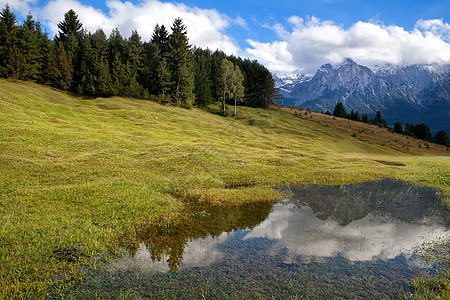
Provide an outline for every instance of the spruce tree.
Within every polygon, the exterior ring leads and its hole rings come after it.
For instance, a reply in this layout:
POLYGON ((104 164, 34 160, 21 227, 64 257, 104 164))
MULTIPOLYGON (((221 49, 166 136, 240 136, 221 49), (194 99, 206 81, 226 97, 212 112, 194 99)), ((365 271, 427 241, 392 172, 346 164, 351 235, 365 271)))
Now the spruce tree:
POLYGON ((394 125, 394 132, 401 134, 405 133, 404 132, 404 130, 402 124, 400 122, 396 122, 394 125))
POLYGON ((172 26, 172 32, 169 38, 169 69, 171 73, 172 82, 173 82, 171 94, 177 105, 180 105, 187 108, 191 107, 195 100, 195 96, 193 92, 194 88, 193 67, 193 58, 190 51, 190 47, 185 26, 180 18, 176 18, 172 26))
POLYGON ((93 73, 94 75, 94 79, 95 95, 98 96, 104 96, 102 97, 110 96, 112 92, 111 89, 112 82, 109 70, 108 55, 108 45, 106 36, 103 30, 99 29, 91 36, 91 40, 92 50, 94 55, 95 61, 93 73))
POLYGON ((449 144, 448 137, 447 133, 443 130, 442 130, 438 132, 437 133, 434 138, 436 143, 446 146, 449 144))
POLYGON ((344 107, 342 102, 338 102, 335 107, 333 112, 333 116, 342 118, 346 118, 347 117, 347 113, 344 107))
POLYGON ((84 34, 81 38, 78 52, 77 63, 76 80, 75 78, 76 84, 77 92, 81 94, 96 95, 96 88, 94 84, 97 64, 91 44, 90 37, 88 34, 84 34))
POLYGON ((195 87, 194 91, 196 96, 196 106, 205 106, 208 104, 213 102, 212 86, 211 73, 212 61, 211 52, 208 50, 203 50, 199 48, 195 48, 193 52, 194 52, 194 74, 195 87))
POLYGON ((135 29, 128 41, 128 45, 127 49, 128 59, 127 59, 131 66, 131 70, 134 74, 138 75, 136 74, 140 71, 142 67, 144 48, 142 43, 141 38, 135 29))
POLYGON ((20 79, 25 80, 37 80, 39 77, 40 64, 42 60, 42 53, 40 50, 40 38, 41 38, 40 34, 36 29, 36 24, 31 14, 29 14, 26 20, 22 26, 20 30, 19 37, 19 47, 21 51, 22 58, 21 62, 20 79))
POLYGON ((154 31, 152 35, 151 42, 152 43, 158 46, 160 51, 161 51, 162 56, 167 56, 169 51, 169 34, 167 30, 164 25, 159 26, 159 24, 157 24, 154 29, 154 31))
POLYGON ((71 59, 67 54, 65 50, 62 42, 57 42, 55 49, 55 75, 53 83, 54 86, 63 90, 68 90, 72 86, 73 72, 73 67, 71 59))
POLYGON ((65 45, 70 42, 69 39, 71 36, 75 36, 75 37, 79 36, 82 32, 82 25, 80 21, 79 22, 78 17, 77 15, 73 9, 70 9, 70 10, 66 12, 64 16, 64 20, 58 23, 58 27, 59 31, 56 39, 59 41, 62 41, 65 45))
MULTIPOLYGON (((77 90, 79 87, 80 74, 79 74, 81 62, 80 63, 79 48, 79 44, 81 40, 86 33, 83 31, 81 22, 78 20, 78 16, 72 8, 64 14, 64 20, 58 23, 58 28, 59 30, 55 40, 63 45, 65 51, 65 55, 67 60, 70 65, 70 69, 72 73, 70 77, 72 78, 69 87, 73 90, 77 90)), ((64 72, 67 72, 67 68, 64 72)))
POLYGON ((19 29, 16 23, 16 18, 15 14, 11 11, 9 5, 5 5, 7 6, 0 12, 0 73, 3 77, 12 78, 18 78, 19 73, 18 70, 20 64, 21 58, 20 52, 19 48, 17 44, 18 40, 18 33, 19 29))

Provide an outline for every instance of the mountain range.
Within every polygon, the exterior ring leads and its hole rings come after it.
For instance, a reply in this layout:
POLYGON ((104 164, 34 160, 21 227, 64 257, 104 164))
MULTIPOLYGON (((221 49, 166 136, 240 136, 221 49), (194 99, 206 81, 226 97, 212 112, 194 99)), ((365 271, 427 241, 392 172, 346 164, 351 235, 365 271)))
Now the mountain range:
POLYGON ((285 106, 292 105, 322 112, 328 111, 332 112, 337 102, 342 102, 347 111, 358 111, 360 115, 367 114, 372 118, 379 110, 382 114, 384 119, 391 125, 398 121, 405 125, 406 123, 415 124, 426 123, 434 133, 440 130, 450 131, 450 65, 413 65, 401 66, 387 65, 371 69, 365 66, 358 64, 350 58, 346 58, 342 63, 334 66, 330 64, 322 65, 313 77, 309 77, 297 71, 290 73, 272 72, 276 84, 284 98, 283 102, 285 106))

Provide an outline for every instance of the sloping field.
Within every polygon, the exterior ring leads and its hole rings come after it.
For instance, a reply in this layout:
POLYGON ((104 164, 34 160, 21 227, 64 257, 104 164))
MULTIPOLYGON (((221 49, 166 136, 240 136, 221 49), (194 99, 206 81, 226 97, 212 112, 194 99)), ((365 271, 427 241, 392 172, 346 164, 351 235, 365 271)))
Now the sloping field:
POLYGON ((63 271, 69 274, 78 268, 76 264, 86 262, 105 250, 116 251, 118 246, 139 242, 134 239, 135 228, 149 222, 176 221, 186 201, 201 201, 215 205, 234 205, 254 201, 272 201, 280 197, 278 189, 281 185, 305 183, 340 184, 370 180, 382 177, 394 177, 440 188, 450 195, 450 161, 448 156, 425 155, 411 155, 374 143, 361 141, 347 133, 280 111, 239 107, 237 118, 223 117, 198 109, 186 109, 164 106, 149 101, 119 98, 86 99, 32 83, 0 80, 0 295, 6 298, 28 297, 45 294, 50 279, 63 271))

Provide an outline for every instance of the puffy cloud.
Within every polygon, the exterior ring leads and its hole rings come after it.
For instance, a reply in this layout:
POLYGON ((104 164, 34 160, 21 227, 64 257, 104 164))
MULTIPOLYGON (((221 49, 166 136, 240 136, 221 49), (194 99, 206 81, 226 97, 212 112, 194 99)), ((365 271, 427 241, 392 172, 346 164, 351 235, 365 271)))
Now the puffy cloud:
POLYGON ((427 241, 434 241, 449 238, 450 232, 445 227, 437 225, 414 224, 375 216, 370 214, 363 218, 352 222, 347 225, 341 225, 332 218, 325 220, 318 219, 311 209, 307 206, 296 208, 286 205, 277 204, 266 219, 245 236, 244 240, 255 238, 266 238, 274 241, 270 252, 277 256, 281 251, 286 252, 285 262, 295 261, 298 255, 319 257, 326 258, 341 255, 352 261, 368 261, 375 258, 384 259, 391 259, 402 254, 412 254, 412 249, 427 241))
POLYGON ((240 17, 233 19, 213 9, 202 9, 175 2, 164 2, 153 0, 140 1, 135 4, 127 1, 111 0, 107 1, 106 5, 109 10, 107 14, 101 10, 89 5, 84 5, 76 0, 53 0, 49 2, 42 8, 32 7, 36 0, 8 0, 12 8, 25 14, 31 11, 36 18, 49 28, 51 35, 56 34, 58 30, 57 25, 63 18, 64 14, 70 8, 75 10, 84 26, 89 31, 93 32, 99 28, 104 29, 107 34, 116 26, 125 37, 131 35, 132 30, 137 30, 145 42, 149 40, 156 24, 164 25, 169 29, 176 17, 182 18, 187 28, 188 36, 191 43, 197 46, 213 50, 220 49, 229 54, 241 55, 240 48, 235 40, 223 32, 230 26, 240 26, 245 28, 248 24, 240 17))
POLYGON ((297 16, 293 16, 288 19, 291 26, 291 30, 286 30, 282 25, 277 24, 271 28, 279 35, 279 40, 269 43, 259 43, 249 39, 250 48, 245 49, 247 53, 267 65, 268 68, 281 71, 299 69, 309 74, 314 74, 318 67, 326 62, 338 63, 348 56, 360 63, 372 67, 377 65, 392 64, 400 65, 413 64, 450 63, 450 45, 448 41, 450 36, 450 25, 442 20, 419 20, 412 32, 398 26, 386 26, 382 24, 361 21, 354 24, 348 29, 331 21, 322 21, 315 17, 305 20, 297 16), (277 50, 278 55, 273 53, 277 50))
POLYGON ((0 8, 3 9, 7 4, 13 11, 17 12, 23 16, 26 16, 30 10, 31 6, 35 5, 36 4, 38 0, 0 0, 0 8))

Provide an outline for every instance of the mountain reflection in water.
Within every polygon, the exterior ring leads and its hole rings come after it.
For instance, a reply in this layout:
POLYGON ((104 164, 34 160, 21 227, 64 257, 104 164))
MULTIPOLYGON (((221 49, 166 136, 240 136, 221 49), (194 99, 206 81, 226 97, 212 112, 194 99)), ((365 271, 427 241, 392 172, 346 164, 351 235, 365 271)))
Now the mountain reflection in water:
MULTIPOLYGON (((179 256, 173 264, 175 254, 169 252, 178 247, 171 245, 155 245, 154 241, 144 241, 137 250, 133 258, 117 264, 115 268, 130 266, 161 271, 170 269, 198 267, 222 260, 225 256, 217 246, 225 241, 238 227, 246 231, 242 241, 258 238, 264 238, 272 241, 269 253, 276 255, 283 253, 283 261, 286 263, 298 261, 298 255, 310 260, 310 257, 325 258, 340 255, 352 261, 366 261, 376 259, 390 259, 402 254, 408 257, 412 254, 412 249, 424 242, 449 238, 450 213, 435 190, 392 179, 341 186, 327 186, 307 185, 288 188, 292 196, 275 203, 266 219, 261 222, 262 217, 267 214, 267 206, 261 206, 264 212, 255 213, 259 218, 249 218, 258 207, 247 207, 239 214, 241 218, 236 218, 236 207, 229 211, 224 208, 221 214, 214 216, 206 222, 198 221, 179 232, 180 238, 171 241, 183 243, 181 249, 177 252, 179 256), (199 225, 207 227, 201 229, 201 237, 197 237, 199 225), (208 228, 206 224, 216 224, 215 230, 208 228), (232 224, 230 228, 224 228, 223 224, 232 224), (236 221, 230 223, 230 217, 236 221), (255 221, 260 223, 255 226, 255 221)), ((163 237, 159 236, 155 239, 164 242, 163 237)), ((147 232, 144 236, 156 236, 147 232)))
POLYGON ((416 263, 421 261, 411 255, 414 248, 422 243, 440 239, 449 240, 450 211, 435 190, 392 179, 341 186, 324 186, 308 185, 285 188, 290 196, 274 204, 266 203, 253 203, 240 206, 221 207, 201 206, 189 202, 181 220, 168 224, 163 222, 144 225, 138 229, 137 240, 126 248, 128 254, 99 270, 90 270, 83 284, 63 291, 56 289, 50 294, 58 298, 62 295, 74 298, 103 298, 120 299, 124 297, 164 299, 224 299, 291 298, 390 299, 402 297, 405 292, 411 292, 410 280, 429 270, 416 263))

